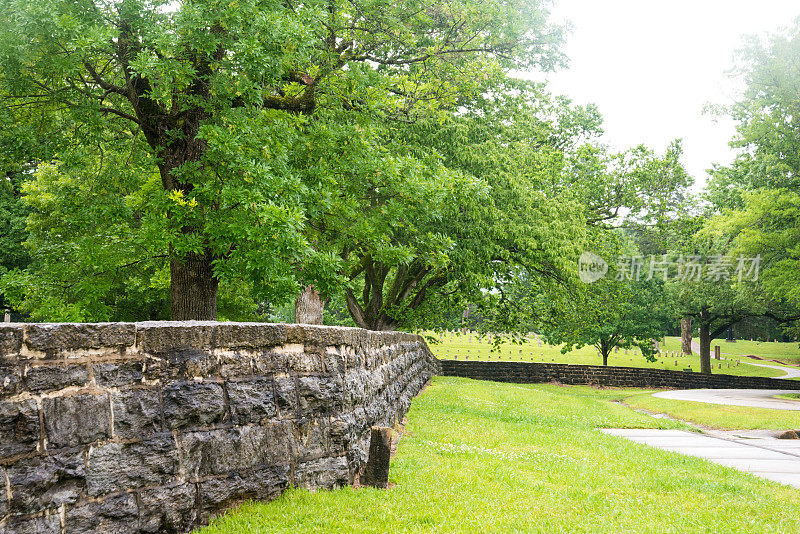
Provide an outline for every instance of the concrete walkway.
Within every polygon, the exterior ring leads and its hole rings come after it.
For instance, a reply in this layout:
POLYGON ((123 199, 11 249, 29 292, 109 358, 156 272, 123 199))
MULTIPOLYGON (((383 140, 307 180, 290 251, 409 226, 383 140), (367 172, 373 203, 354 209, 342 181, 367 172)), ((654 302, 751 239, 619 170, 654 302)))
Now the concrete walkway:
POLYGON ((749 365, 777 369, 785 372, 787 374, 777 377, 770 377, 775 378, 786 379, 800 377, 800 369, 782 366, 754 363, 748 360, 746 363, 749 365))
MULTIPOLYGON (((692 390, 684 390, 664 391, 652 394, 656 397, 675 400, 700 402, 714 404, 773 409, 800 411, 800 400, 780 399, 772 398, 777 394, 796 394, 800 391, 786 390, 726 389, 694 389, 692 390)), ((798 417, 798 427, 800 427, 800 417, 798 417)))
POLYGON ((628 439, 635 442, 665 450, 703 458, 718 464, 744 471, 763 478, 794 487, 800 488, 800 440, 779 440, 768 433, 761 431, 744 431, 710 434, 702 434, 677 430, 641 429, 601 429, 604 433, 628 439))

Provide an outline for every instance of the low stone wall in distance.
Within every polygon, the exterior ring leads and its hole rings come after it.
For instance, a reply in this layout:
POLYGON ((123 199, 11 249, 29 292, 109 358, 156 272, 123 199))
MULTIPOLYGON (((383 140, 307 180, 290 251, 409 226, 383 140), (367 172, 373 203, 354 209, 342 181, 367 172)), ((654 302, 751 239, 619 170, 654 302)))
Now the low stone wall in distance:
POLYGON ((217 322, 90 324, 0 324, 0 478, 6 485, 0 496, 0 532, 181 532, 206 523, 213 516, 246 499, 273 499, 288 487, 333 488, 352 483, 365 463, 372 425, 393 425, 402 418, 415 396, 439 367, 421 337, 402 333, 380 333, 351 328, 217 322))
POLYGON ((523 383, 544 383, 556 381, 563 384, 576 385, 591 385, 605 387, 629 387, 690 389, 703 388, 726 389, 779 389, 800 390, 800 381, 759 377, 748 377, 719 374, 704 375, 700 373, 639 368, 520 362, 499 362, 440 360, 442 375, 502 382, 523 383))

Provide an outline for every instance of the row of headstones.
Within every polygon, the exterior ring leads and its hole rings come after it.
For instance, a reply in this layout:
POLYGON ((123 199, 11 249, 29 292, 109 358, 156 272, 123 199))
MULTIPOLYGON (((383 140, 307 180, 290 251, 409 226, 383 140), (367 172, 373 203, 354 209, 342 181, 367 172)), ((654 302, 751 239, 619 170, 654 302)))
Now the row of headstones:
MULTIPOLYGON (((659 353, 663 358, 670 359, 678 357, 686 357, 687 355, 677 351, 669 351, 663 354, 659 353)), ((525 356, 522 349, 519 349, 519 356, 516 361, 525 361, 525 356)), ((470 349, 465 349, 464 359, 469 361, 471 354, 470 349)), ((461 354, 458 350, 453 350, 453 359, 458 360, 461 354)), ((529 361, 535 361, 535 354, 531 351, 528 356, 529 361)), ((490 360, 494 354, 490 351, 486 351, 486 357, 490 360)), ((499 361, 503 359, 503 353, 494 353, 499 361)), ((476 359, 482 356, 481 349, 476 349, 476 359)), ((449 359, 450 353, 450 349, 445 349, 445 354, 449 359)), ((733 363, 736 368, 741 364, 738 359, 733 363)), ((543 361, 546 359, 543 352, 539 356, 543 361)), ((675 358, 674 363, 675 367, 679 366, 679 362, 675 358)), ((731 363, 729 360, 725 365, 731 369, 731 363)), ((723 363, 719 363, 718 368, 723 369, 723 363)), ((624 350, 625 355, 629 354, 628 348, 624 350)), ((556 358, 550 358, 551 362, 555 362, 556 358)), ((601 353, 597 353, 598 358, 602 357, 601 353)), ((507 359, 511 360, 513 359, 510 354, 507 359)), ((637 355, 636 351, 633 351, 633 356, 637 355)), ((633 362, 633 358, 629 358, 629 361, 633 362)), ((614 352, 618 352, 617 348, 614 352)), ((691 363, 688 367, 691 368, 691 363)))
MULTIPOLYGON (((500 352, 496 353, 492 353, 491 350, 486 350, 486 356, 489 360, 494 356, 499 360, 503 360, 503 354, 500 352)), ((519 356, 515 361, 524 361, 525 355, 523 349, 519 349, 519 356)), ((470 349, 464 349, 464 359, 469 361, 471 354, 472 356, 470 349)), ((461 355, 461 351, 453 349, 453 359, 458 360, 461 355)), ((475 355, 476 359, 481 357, 482 353, 481 349, 475 349, 475 355)), ((531 351, 528 355, 530 361, 534 361, 535 354, 531 351)), ((445 349, 445 354, 448 359, 450 356, 450 349, 445 349)), ((507 360, 514 360, 513 355, 509 354, 507 360)), ((544 353, 540 353, 540 358, 545 359, 544 353)), ((553 363, 556 358, 552 358, 553 363)))
MULTIPOLYGON (((470 343, 473 339, 473 334, 479 341, 483 341, 483 337, 472 331, 459 332, 453 331, 445 331, 439 338, 443 340, 447 335, 451 341, 458 335, 467 335, 470 343)), ((662 354, 657 341, 655 347, 660 356, 670 359, 690 356, 680 351, 666 351, 662 354)), ((543 347, 543 343, 536 333, 530 333, 525 336, 526 341, 537 341, 539 347, 543 347)), ((720 346, 715 346, 715 359, 720 360, 721 356, 720 346)), ((489 333, 485 336, 491 344, 494 340, 495 334, 489 333)), ((465 360, 470 360, 470 349, 465 349, 465 360)), ((524 360, 523 349, 519 349, 519 356, 518 360, 524 360)), ((459 359, 460 352, 454 350, 454 359, 459 359)), ((530 361, 534 361, 534 355, 532 350, 529 355, 530 361)), ((487 351, 487 358, 491 359, 492 355, 492 351, 487 351)), ((497 360, 503 359, 502 353, 497 353, 497 360)), ((476 349, 477 356, 481 357, 481 349, 476 349)), ((741 364, 737 358, 734 366, 737 367, 741 364)), ((544 353, 540 353, 540 359, 545 360, 544 353)), ((446 354, 449 358, 450 349, 445 349, 446 354)), ((629 355, 629 349, 624 349, 624 354, 629 355)), ((676 367, 679 365, 678 360, 673 360, 676 367)), ((614 352, 619 353, 619 347, 615 347, 614 352)), ((637 353, 634 348, 632 355, 636 357, 637 353)), ((731 368, 731 362, 727 362, 727 368, 731 368)), ((722 369, 723 364, 719 363, 717 368, 722 369)), ((598 351, 597 355, 600 359, 603 356, 598 351)), ((666 345, 666 338, 661 341, 666 345)), ((550 358, 552 362, 555 362, 555 358, 550 358)), ((547 348, 553 348, 548 343, 547 348)), ((633 362, 633 357, 628 360, 633 362)), ((509 360, 513 359, 509 354, 509 360)))

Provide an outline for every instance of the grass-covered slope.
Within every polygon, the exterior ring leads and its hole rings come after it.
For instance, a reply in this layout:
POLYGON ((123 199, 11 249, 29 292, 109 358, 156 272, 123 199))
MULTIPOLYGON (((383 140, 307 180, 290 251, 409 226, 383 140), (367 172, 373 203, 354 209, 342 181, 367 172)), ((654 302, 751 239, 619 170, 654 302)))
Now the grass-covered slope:
POLYGON ((597 427, 681 427, 676 422, 654 419, 613 402, 636 392, 533 385, 525 386, 439 377, 414 401, 390 474, 393 487, 386 491, 347 488, 331 492, 289 491, 273 503, 249 504, 216 521, 204 533, 389 532, 550 532, 800 532, 800 491, 697 459, 645 447, 597 431, 597 427))

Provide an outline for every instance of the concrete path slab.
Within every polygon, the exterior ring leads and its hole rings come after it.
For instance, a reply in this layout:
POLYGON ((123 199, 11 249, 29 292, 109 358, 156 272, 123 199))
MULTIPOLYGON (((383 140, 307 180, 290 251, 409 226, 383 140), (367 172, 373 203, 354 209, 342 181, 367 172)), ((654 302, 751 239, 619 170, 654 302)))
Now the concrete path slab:
POLYGON ((787 374, 780 376, 771 378, 787 379, 800 377, 800 369, 776 365, 772 365, 756 363, 748 360, 746 363, 753 366, 763 367, 777 369, 785 372, 787 374))
MULTIPOLYGON (((656 397, 670 399, 727 405, 785 410, 800 411, 800 401, 796 400, 773 398, 779 394, 795 394, 799 391, 788 390, 724 389, 694 389, 690 390, 665 391, 652 394, 656 397)), ((800 417, 798 417, 798 425, 800 425, 800 417)))
POLYGON ((601 429, 604 433, 623 438, 642 444, 669 451, 697 457, 753 474, 760 477, 780 483, 800 488, 800 446, 790 447, 785 442, 790 440, 779 440, 772 436, 761 434, 749 437, 741 432, 719 435, 713 435, 671 430, 613 429, 601 429))

